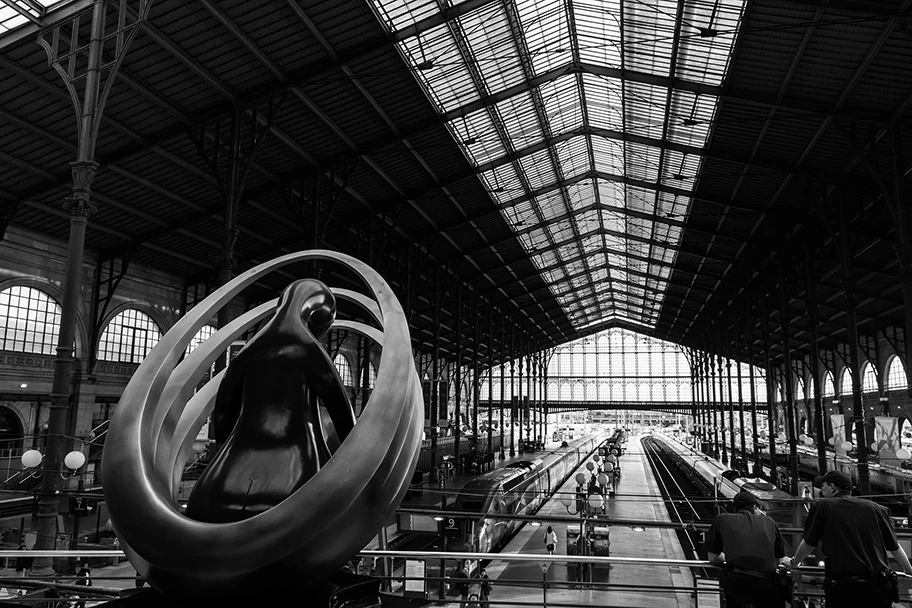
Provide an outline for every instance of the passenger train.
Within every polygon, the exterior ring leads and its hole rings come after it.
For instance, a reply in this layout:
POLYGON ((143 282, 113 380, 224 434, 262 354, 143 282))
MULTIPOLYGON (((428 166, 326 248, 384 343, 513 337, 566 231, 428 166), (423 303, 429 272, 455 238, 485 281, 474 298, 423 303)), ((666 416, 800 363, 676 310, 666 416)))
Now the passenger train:
MULTIPOLYGON (((514 462, 506 466, 483 475, 465 484, 456 498, 454 509, 466 513, 464 517, 457 517, 458 534, 469 551, 488 552, 498 549, 522 523, 509 517, 515 515, 533 515, 540 507, 596 449, 605 445, 606 434, 601 433, 574 441, 539 458, 514 462)), ((615 437, 624 431, 615 431, 615 437)))
MULTIPOLYGON (((872 493, 901 496, 908 496, 912 490, 912 471, 892 466, 884 466, 876 462, 869 462, 868 468, 872 493)), ((851 457, 835 455, 831 450, 827 452, 827 468, 840 471, 850 478, 854 484, 858 485, 857 459, 851 457)), ((799 445, 797 449, 800 473, 811 476, 818 476, 818 456, 816 448, 799 445)), ((782 444, 777 446, 778 454, 788 454, 788 444, 782 444)), ((768 453, 763 455, 767 465, 769 461, 768 453)))
MULTIPOLYGON (((738 472, 674 439, 663 434, 655 433, 652 438, 656 447, 673 460, 680 471, 687 475, 692 482, 703 490, 704 494, 725 501, 731 500, 739 491, 744 490, 755 496, 760 502, 761 508, 782 527, 802 528, 809 503, 796 498, 766 480, 761 478, 741 476, 738 472)), ((722 508, 717 504, 717 513, 722 508)))

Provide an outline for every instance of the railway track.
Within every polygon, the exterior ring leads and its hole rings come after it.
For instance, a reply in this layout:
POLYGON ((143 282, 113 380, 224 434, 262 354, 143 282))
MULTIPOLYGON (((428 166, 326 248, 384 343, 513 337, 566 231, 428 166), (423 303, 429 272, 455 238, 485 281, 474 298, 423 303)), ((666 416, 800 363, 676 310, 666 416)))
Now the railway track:
MULTIPOLYGON (((654 447, 652 438, 646 437, 642 441, 646 457, 660 487, 670 517, 673 521, 684 524, 693 523, 708 523, 715 515, 712 503, 694 501, 690 497, 702 495, 700 490, 684 475, 679 472, 676 467, 670 467, 659 451, 654 447)), ((677 531, 682 547, 691 559, 706 559, 702 546, 702 536, 699 531, 685 527, 677 531)))

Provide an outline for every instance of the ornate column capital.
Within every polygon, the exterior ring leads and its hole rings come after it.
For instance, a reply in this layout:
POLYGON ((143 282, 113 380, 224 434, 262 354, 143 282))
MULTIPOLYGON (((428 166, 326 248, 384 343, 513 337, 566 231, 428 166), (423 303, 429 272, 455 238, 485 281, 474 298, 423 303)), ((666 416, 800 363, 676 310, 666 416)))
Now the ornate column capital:
POLYGON ((72 194, 64 200, 64 208, 74 216, 81 216, 88 217, 97 211, 97 206, 90 199, 91 185, 99 165, 93 161, 77 161, 70 163, 73 179, 72 194))

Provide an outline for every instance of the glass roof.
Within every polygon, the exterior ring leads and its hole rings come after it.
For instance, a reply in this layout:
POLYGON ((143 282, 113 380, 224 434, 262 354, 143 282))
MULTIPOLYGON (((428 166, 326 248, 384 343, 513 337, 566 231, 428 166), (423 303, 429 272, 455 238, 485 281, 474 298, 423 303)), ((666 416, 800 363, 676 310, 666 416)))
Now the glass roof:
MULTIPOLYGON (((439 113, 455 117, 446 124, 575 328, 580 331, 615 319, 650 328, 656 325, 686 219, 718 101, 714 95, 693 93, 691 84, 722 85, 744 8, 744 0, 568 0, 559 3, 542 0, 498 0, 484 3, 462 16, 398 43, 399 49, 439 113)), ((380 19, 392 33, 461 3, 442 0, 371 0, 380 19)))
POLYGON ((0 37, 7 32, 29 22, 44 26, 44 18, 49 12, 61 6, 69 4, 76 0, 0 0, 0 37))

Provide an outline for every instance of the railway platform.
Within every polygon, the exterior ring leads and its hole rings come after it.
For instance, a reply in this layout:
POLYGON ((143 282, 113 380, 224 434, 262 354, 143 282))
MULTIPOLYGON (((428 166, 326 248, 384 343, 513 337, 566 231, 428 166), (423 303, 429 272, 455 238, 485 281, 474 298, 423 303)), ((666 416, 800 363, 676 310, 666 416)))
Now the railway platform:
MULTIPOLYGON (((592 567, 592 583, 610 583, 611 589, 595 588, 575 581, 573 565, 556 563, 549 566, 544 576, 553 585, 547 592, 548 603, 608 607, 691 608, 695 604, 690 592, 684 590, 693 588, 694 582, 691 572, 686 567, 639 564, 617 564, 592 567), (645 584, 651 588, 648 592, 641 589, 645 584)), ((621 460, 622 475, 616 494, 608 500, 607 514, 609 519, 639 520, 668 522, 670 518, 661 499, 661 493, 640 441, 641 437, 630 437, 621 460)), ((609 526, 610 556, 636 558, 689 559, 672 529, 642 527, 609 526)), ((526 562, 496 562, 487 568, 487 574, 495 581, 492 601, 505 602, 502 606, 542 603, 543 564, 526 562), (523 585, 514 581, 529 581, 532 585, 523 585)), ((546 527, 525 525, 507 546, 503 552, 547 555, 543 539, 546 527)), ((559 539, 555 555, 567 555, 568 527, 572 532, 579 529, 579 523, 552 523, 559 539)), ((538 515, 556 517, 574 517, 556 496, 543 505, 538 515)), ((575 482, 572 478, 560 488, 559 493, 572 494, 575 490, 575 482)), ((711 599, 701 597, 700 608, 713 606, 711 599)))

